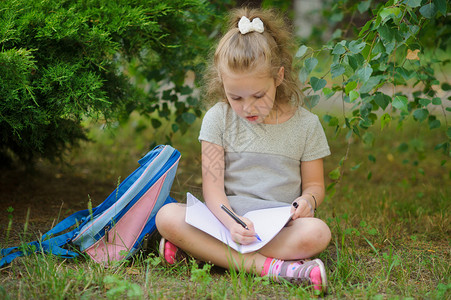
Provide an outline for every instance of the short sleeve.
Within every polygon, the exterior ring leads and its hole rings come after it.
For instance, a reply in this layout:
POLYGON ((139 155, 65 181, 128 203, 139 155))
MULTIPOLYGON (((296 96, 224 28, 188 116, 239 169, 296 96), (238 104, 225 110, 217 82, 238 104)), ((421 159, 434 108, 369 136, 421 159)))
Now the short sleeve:
POLYGON ((199 141, 205 141, 213 143, 223 147, 224 123, 225 114, 222 103, 217 103, 212 107, 208 110, 204 116, 201 127, 199 137, 199 141))
POLYGON ((300 161, 310 161, 322 158, 327 156, 331 154, 330 150, 324 130, 317 116, 315 115, 311 123, 311 126, 306 138, 305 148, 302 156, 300 161))

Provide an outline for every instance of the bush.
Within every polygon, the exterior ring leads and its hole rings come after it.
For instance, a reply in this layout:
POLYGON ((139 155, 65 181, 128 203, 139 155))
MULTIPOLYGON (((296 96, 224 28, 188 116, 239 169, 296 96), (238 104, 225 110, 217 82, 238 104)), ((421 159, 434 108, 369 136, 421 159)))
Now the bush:
MULTIPOLYGON (((208 36, 202 32, 207 26, 209 11, 202 0, 175 0, 169 1, 147 0, 117 0, 113 1, 93 0, 76 1, 70 0, 9 0, 0 2, 0 130, 1 134, 0 155, 4 160, 15 156, 30 166, 39 156, 52 160, 61 156, 64 151, 86 137, 81 121, 87 116, 108 121, 126 118, 133 111, 137 110, 144 113, 158 111, 161 117, 169 119, 168 107, 175 106, 179 117, 173 127, 174 131, 185 128, 201 112, 194 110, 195 98, 189 96, 187 101, 181 99, 180 94, 188 94, 192 91, 184 85, 185 74, 200 64, 209 46, 208 36), (163 85, 167 89, 163 92, 164 104, 159 100, 163 85)), ((159 120, 152 120, 154 126, 160 126, 159 120)))

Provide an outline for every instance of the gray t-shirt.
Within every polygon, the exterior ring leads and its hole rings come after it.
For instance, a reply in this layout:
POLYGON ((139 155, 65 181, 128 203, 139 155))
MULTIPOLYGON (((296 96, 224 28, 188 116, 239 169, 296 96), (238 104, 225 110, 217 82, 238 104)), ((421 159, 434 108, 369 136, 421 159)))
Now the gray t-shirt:
MULTIPOLYGON (((289 120, 280 124, 253 124, 239 117, 227 103, 221 102, 215 105, 205 114, 199 136, 199 140, 207 141, 224 147, 225 164, 224 177, 225 192, 233 209, 241 215, 251 210, 287 205, 301 195, 301 175, 300 166, 302 161, 311 161, 330 155, 330 151, 323 128, 317 116, 301 107, 295 113, 289 120)), ((209 155, 207 152, 202 155, 209 155)))

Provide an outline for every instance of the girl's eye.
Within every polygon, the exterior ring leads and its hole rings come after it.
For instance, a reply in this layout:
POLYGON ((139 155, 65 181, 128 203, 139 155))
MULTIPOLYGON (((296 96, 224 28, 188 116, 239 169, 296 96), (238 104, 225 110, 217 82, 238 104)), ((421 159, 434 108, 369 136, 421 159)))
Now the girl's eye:
POLYGON ((241 99, 241 97, 231 97, 231 99, 236 101, 241 99))
POLYGON ((264 94, 260 95, 255 95, 254 97, 258 99, 265 97, 264 96, 264 94))

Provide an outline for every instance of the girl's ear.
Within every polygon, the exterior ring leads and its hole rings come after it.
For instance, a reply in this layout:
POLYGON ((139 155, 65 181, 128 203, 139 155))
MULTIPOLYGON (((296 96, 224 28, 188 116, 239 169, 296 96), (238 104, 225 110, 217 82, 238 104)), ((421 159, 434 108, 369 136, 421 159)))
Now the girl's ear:
POLYGON ((285 67, 281 66, 278 72, 277 78, 276 81, 276 86, 279 86, 282 82, 284 78, 284 68, 285 67))

